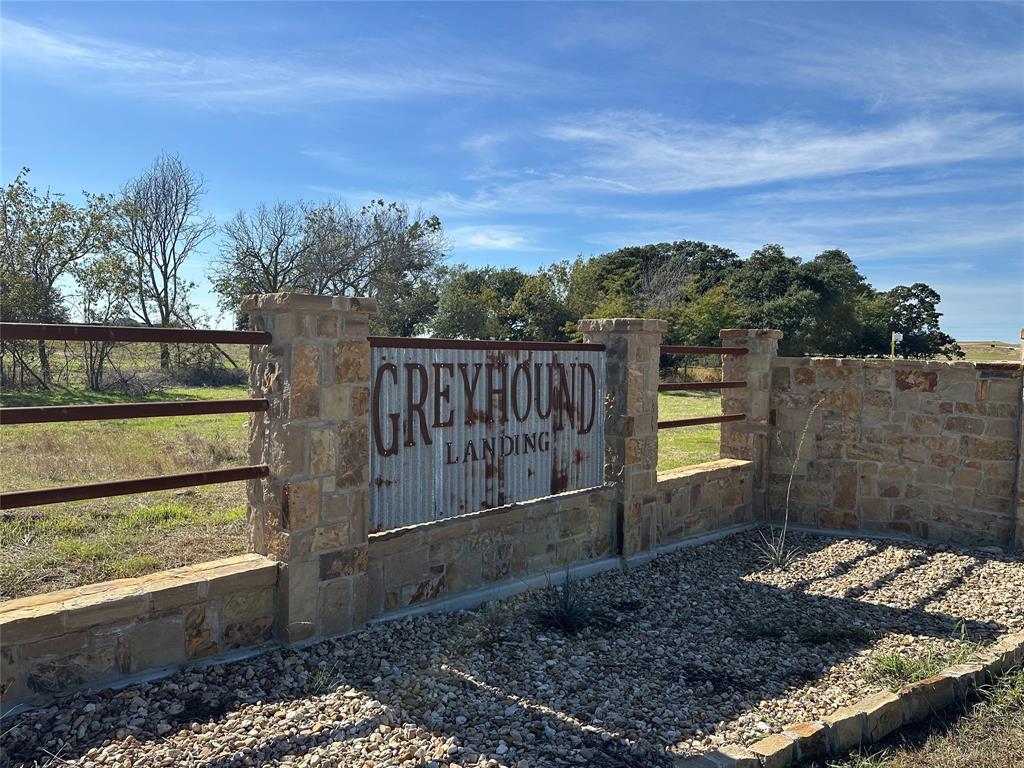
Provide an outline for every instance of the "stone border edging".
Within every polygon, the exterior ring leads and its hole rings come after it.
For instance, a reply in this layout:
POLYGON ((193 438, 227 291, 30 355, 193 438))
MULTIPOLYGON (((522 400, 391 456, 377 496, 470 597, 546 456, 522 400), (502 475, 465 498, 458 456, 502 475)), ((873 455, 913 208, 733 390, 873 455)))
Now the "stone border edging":
POLYGON ((842 755, 853 749, 878 742, 905 726, 922 721, 934 714, 966 700, 980 685, 997 679, 1016 666, 1024 663, 1024 633, 1015 633, 1004 637, 985 650, 975 654, 967 663, 951 666, 934 676, 905 685, 896 692, 884 691, 864 697, 853 704, 839 709, 821 721, 793 724, 747 747, 727 745, 715 751, 677 761, 676 768, 788 768, 816 758, 842 755))

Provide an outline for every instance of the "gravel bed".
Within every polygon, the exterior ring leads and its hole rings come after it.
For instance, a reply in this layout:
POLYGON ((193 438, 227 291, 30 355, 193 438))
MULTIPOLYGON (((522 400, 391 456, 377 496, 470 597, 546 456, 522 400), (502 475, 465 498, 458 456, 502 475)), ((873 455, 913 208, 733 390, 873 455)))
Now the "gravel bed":
POLYGON ((669 766, 677 757, 702 752, 728 742, 749 743, 792 722, 819 718, 881 687, 866 676, 870 657, 881 652, 953 649, 964 640, 987 643, 1007 632, 1024 629, 1024 561, 992 553, 904 543, 791 535, 803 554, 787 572, 764 572, 756 548, 761 534, 749 532, 664 556, 645 566, 602 574, 577 584, 604 613, 604 620, 571 637, 543 626, 537 611, 551 600, 543 589, 498 601, 477 610, 373 625, 357 634, 298 650, 276 650, 245 661, 187 670, 131 689, 82 695, 2 721, 2 743, 8 762, 16 765, 147 766, 204 766, 208 768, 248 765, 333 766, 669 766))

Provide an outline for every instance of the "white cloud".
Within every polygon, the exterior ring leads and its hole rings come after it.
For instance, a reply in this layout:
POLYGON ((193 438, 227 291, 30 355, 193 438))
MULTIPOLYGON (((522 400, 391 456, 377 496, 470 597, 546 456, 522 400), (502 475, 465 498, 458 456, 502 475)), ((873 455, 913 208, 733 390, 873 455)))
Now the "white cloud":
POLYGON ((969 112, 936 117, 918 117, 887 125, 841 130, 805 122, 775 121, 744 125, 675 121, 653 114, 608 112, 555 123, 542 133, 548 139, 577 147, 581 177, 596 175, 613 182, 650 193, 669 193, 745 186, 888 169, 914 167, 1024 154, 1024 132, 1018 122, 1001 114, 969 112))
POLYGON ((461 249, 470 250, 536 250, 529 231, 523 228, 501 225, 467 225, 451 228, 447 233, 456 251, 461 249))
MULTIPOLYGON (((112 39, 66 33, 2 18, 2 35, 5 67, 21 64, 60 75, 75 77, 78 82, 111 87, 130 94, 191 102, 206 106, 275 110, 303 104, 386 99, 430 94, 481 93, 500 87, 501 77, 484 73, 484 69, 459 62, 440 65, 423 60, 374 65, 363 58, 351 66, 337 59, 330 64, 319 64, 301 56, 284 55, 278 58, 238 54, 217 54, 179 49, 142 47, 112 39)), ((492 68, 496 73, 507 66, 499 62, 492 68)))
POLYGON ((1019 105, 1024 81, 1024 48, 1021 44, 1021 17, 1008 6, 1003 14, 996 4, 979 4, 968 11, 966 5, 952 7, 963 14, 929 16, 930 23, 921 23, 910 38, 900 24, 885 26, 874 23, 823 21, 801 11, 789 14, 745 12, 736 23, 749 27, 742 32, 747 43, 742 49, 732 49, 728 57, 714 57, 696 63, 717 79, 773 87, 788 84, 837 97, 861 100, 874 108, 954 107, 1006 98, 1019 105), (963 22, 969 14, 975 17, 985 12, 994 17, 987 25, 972 26, 963 22), (991 29, 1000 29, 1002 34, 992 34, 991 29))

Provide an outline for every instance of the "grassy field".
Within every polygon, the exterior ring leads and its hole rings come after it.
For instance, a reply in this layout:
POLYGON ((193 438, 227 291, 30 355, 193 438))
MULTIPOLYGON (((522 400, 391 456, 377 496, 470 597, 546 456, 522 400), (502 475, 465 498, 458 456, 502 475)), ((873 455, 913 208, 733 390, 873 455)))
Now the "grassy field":
MULTIPOLYGON (((717 424, 659 430, 658 472, 714 460, 719 457, 719 442, 720 428, 717 424)), ((669 420, 721 414, 721 400, 719 391, 699 392, 664 392, 659 394, 659 420, 669 420)))
POLYGON ((985 690, 980 701, 965 711, 954 711, 951 717, 937 718, 922 726, 905 730, 888 745, 869 749, 840 761, 828 763, 828 768, 1018 768, 1024 764, 1024 670, 1019 670, 1003 677, 996 685, 985 690))
MULTIPOLYGON (((11 510, 0 514, 0 598, 6 599, 108 579, 135 576, 165 568, 200 562, 245 551, 245 484, 233 483, 11 510)), ((0 428, 0 444, 4 466, 0 486, 4 492, 245 465, 246 413, 146 419, 6 426, 0 428)), ((119 402, 123 397, 59 390, 49 393, 4 393, 2 405, 49 405, 90 402, 119 402)), ((144 399, 205 399, 246 397, 244 387, 170 389, 144 399)))
MULTIPOLYGON (((7 599, 114 578, 129 577, 245 551, 245 483, 234 483, 11 510, 0 515, 0 599, 7 599)), ((0 479, 0 491, 21 490, 245 465, 246 413, 145 419, 7 426, 0 428, 4 470, 0 479)), ((718 458, 718 425, 663 430, 660 435, 659 471, 718 458)), ((51 392, 9 392, 0 398, 4 406, 50 405, 125 401, 117 395, 58 389, 51 392)), ((662 420, 720 413, 718 393, 661 393, 659 402, 662 420)), ((148 396, 148 400, 237 398, 247 396, 244 387, 171 389, 148 396)))
POLYGON ((1020 362, 1020 344, 1011 344, 1006 342, 992 341, 973 341, 971 342, 958 342, 965 354, 965 360, 979 362, 998 362, 1003 361, 1020 362))

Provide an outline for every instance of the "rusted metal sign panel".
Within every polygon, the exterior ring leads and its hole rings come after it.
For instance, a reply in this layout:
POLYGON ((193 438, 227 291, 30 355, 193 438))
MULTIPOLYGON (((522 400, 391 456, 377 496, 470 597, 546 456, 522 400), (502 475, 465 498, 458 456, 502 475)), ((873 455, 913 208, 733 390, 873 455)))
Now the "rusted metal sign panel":
POLYGON ((603 483, 605 360, 602 346, 578 344, 531 344, 529 348, 498 342, 452 342, 444 348, 441 340, 405 339, 371 339, 371 464, 370 525, 373 532, 440 519, 565 491, 597 486, 603 483))

